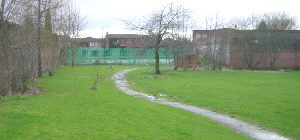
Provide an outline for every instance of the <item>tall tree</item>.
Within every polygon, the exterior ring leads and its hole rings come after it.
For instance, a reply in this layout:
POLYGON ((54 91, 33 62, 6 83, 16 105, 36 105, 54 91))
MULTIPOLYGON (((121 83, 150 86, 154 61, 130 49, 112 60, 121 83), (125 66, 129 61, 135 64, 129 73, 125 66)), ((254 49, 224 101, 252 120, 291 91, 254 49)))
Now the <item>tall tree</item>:
POLYGON ((44 26, 45 33, 43 41, 44 41, 44 49, 48 52, 46 52, 45 56, 47 56, 47 60, 48 60, 47 64, 47 68, 48 70, 49 76, 53 76, 53 71, 55 68, 56 62, 55 64, 56 56, 57 56, 56 52, 58 49, 57 47, 56 49, 56 44, 53 33, 52 32, 52 24, 50 8, 46 10, 45 19, 45 28, 44 26))
POLYGON ((52 28, 51 13, 49 7, 46 11, 45 18, 45 29, 46 35, 51 35, 52 33, 52 28))
POLYGON ((159 67, 159 48, 162 47, 162 42, 167 36, 171 36, 173 34, 180 34, 180 33, 183 29, 183 24, 186 18, 189 17, 189 10, 185 9, 182 5, 179 5, 172 3, 162 7, 162 8, 154 12, 141 24, 134 24, 131 22, 125 22, 126 25, 131 29, 140 31, 143 33, 148 35, 154 39, 155 66, 155 71, 156 75, 161 73, 159 67))
POLYGON ((38 0, 37 7, 37 25, 38 23, 37 28, 37 41, 36 41, 38 49, 38 77, 42 77, 43 76, 42 65, 42 55, 41 57, 42 53, 41 51, 42 45, 41 37, 42 33, 41 31, 42 21, 42 4, 41 0, 38 0))
MULTIPOLYGON (((35 81, 39 72, 40 77, 42 74, 42 57, 50 53, 49 51, 43 49, 43 56, 42 53, 41 46, 44 45, 44 36, 52 36, 48 39, 54 39, 61 42, 58 44, 68 44, 70 38, 64 33, 67 26, 62 26, 69 22, 75 25, 80 17, 80 15, 75 12, 66 10, 66 5, 72 5, 71 0, 0 0, 0 78, 0 95, 10 95, 10 91, 17 92, 21 90, 25 91, 28 81, 33 80, 35 81), (64 16, 70 14, 72 15, 77 14, 76 18, 70 20, 64 16), (66 36, 58 36, 52 34, 64 35, 66 36), (64 17, 62 18, 56 18, 58 17, 64 17), (58 24, 63 23, 65 24, 58 24)), ((43 62, 48 63, 51 61, 43 57, 43 62)), ((53 49, 59 54, 59 48, 53 49)), ((68 29, 68 32, 76 31, 75 26, 73 31, 68 29)), ((56 66, 58 62, 54 62, 56 66)))
POLYGON ((203 62, 199 62, 204 64, 201 65, 207 65, 207 68, 214 70, 219 69, 217 70, 222 70, 223 66, 225 66, 226 61, 226 57, 229 49, 229 38, 231 33, 231 29, 224 29, 225 25, 224 23, 224 19, 223 19, 217 15, 213 17, 207 17, 206 20, 206 30, 208 30, 207 34, 203 34, 201 38, 198 39, 202 39, 206 40, 206 48, 201 48, 206 50, 202 52, 206 52, 206 53, 202 55, 200 59, 203 62))
POLYGON ((0 92, 4 91, 8 91, 9 96, 11 92, 11 79, 12 75, 11 74, 12 72, 11 63, 10 63, 12 59, 10 55, 9 47, 11 43, 9 28, 12 28, 15 24, 12 22, 16 19, 15 18, 19 17, 19 13, 22 9, 20 7, 20 1, 16 0, 1 0, 0 11, 0 77, 1 75, 0 83, 1 87, 0 88, 0 92))
POLYGON ((42 37, 43 33, 42 32, 43 22, 42 18, 45 13, 46 13, 47 9, 53 10, 62 8, 65 3, 66 5, 67 0, 30 0, 24 0, 29 2, 30 3, 28 7, 29 7, 33 8, 36 12, 37 30, 37 39, 36 41, 38 49, 38 76, 40 77, 44 76, 41 74, 43 73, 42 62, 42 49, 41 51, 42 45, 42 37))
MULTIPOLYGON (((79 46, 78 39, 80 35, 79 36, 79 32, 83 30, 85 27, 87 23, 86 20, 86 18, 81 16, 80 10, 75 7, 71 4, 70 3, 65 5, 63 9, 56 18, 60 20, 56 23, 54 24, 56 25, 54 30, 58 30, 61 31, 57 33, 61 34, 59 35, 66 36, 69 42, 71 42, 71 45, 68 45, 71 47, 72 55, 72 65, 74 68, 75 64, 75 48, 77 48, 79 46), (69 36, 70 37, 75 38, 75 39, 70 40, 69 36)), ((65 50, 60 50, 63 51, 65 50)))

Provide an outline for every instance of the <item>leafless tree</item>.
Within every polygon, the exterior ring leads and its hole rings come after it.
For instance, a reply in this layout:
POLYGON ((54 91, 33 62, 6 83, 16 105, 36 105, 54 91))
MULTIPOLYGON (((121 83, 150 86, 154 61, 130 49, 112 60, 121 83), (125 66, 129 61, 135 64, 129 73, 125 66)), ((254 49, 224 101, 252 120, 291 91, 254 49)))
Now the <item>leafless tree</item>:
POLYGON ((265 31, 268 31, 268 35, 264 41, 266 42, 265 45, 266 43, 265 49, 268 54, 268 56, 270 64, 269 64, 271 68, 274 68, 275 64, 276 61, 279 56, 280 53, 292 43, 289 42, 292 42, 291 39, 294 38, 284 32, 283 30, 294 30, 298 28, 297 25, 297 18, 289 15, 284 12, 273 12, 271 13, 265 13, 259 16, 260 17, 258 21, 256 21, 261 23, 264 22, 266 23, 266 27, 265 31))
POLYGON ((15 31, 17 31, 17 24, 14 23, 22 22, 19 19, 20 14, 22 11, 21 1, 19 0, 1 0, 0 15, 0 77, 1 75, 0 82, 0 86, 1 84, 0 90, 0 94, 5 95, 7 93, 2 93, 8 91, 9 96, 10 95, 12 90, 11 87, 12 83, 11 80, 13 76, 12 75, 13 67, 11 62, 12 58, 10 51, 11 51, 11 47, 10 46, 14 43, 10 38, 15 31))
POLYGON ((207 32, 206 37, 206 44, 205 52, 207 53, 202 56, 201 55, 200 62, 198 63, 203 63, 200 65, 206 65, 207 68, 213 70, 222 70, 223 68, 226 64, 226 59, 228 54, 229 48, 230 37, 231 31, 230 29, 224 29, 226 26, 223 19, 217 15, 213 17, 207 17, 206 20, 206 28, 207 32))
POLYGON ((232 54, 235 53, 240 53, 242 56, 242 58, 247 65, 247 68, 253 70, 258 65, 261 63, 263 55, 265 52, 265 47, 267 44, 266 40, 268 35, 261 31, 251 30, 247 30, 249 31, 238 31, 234 32, 233 38, 232 41, 233 46, 231 50, 232 50, 232 54))
POLYGON ((260 63, 262 58, 264 54, 268 54, 269 61, 270 63, 270 67, 273 68, 276 61, 279 55, 285 47, 289 46, 289 39, 283 30, 293 30, 297 29, 297 18, 289 15, 284 12, 270 12, 272 13, 257 14, 253 14, 252 16, 244 18, 237 18, 231 21, 231 25, 234 25, 235 29, 240 30, 239 35, 235 36, 235 40, 232 41, 239 44, 235 46, 240 48, 234 48, 236 52, 238 50, 243 53, 243 58, 247 64, 248 68, 251 69, 255 68, 260 63), (244 33, 240 32, 244 31, 244 33))
POLYGON ((36 41, 38 49, 38 76, 41 77, 43 76, 42 59, 42 24, 43 26, 42 19, 43 15, 46 13, 47 9, 51 9, 49 10, 61 8, 65 3, 65 1, 63 0, 36 0, 38 1, 33 0, 29 0, 30 2, 30 3, 29 7, 33 8, 36 12, 37 13, 36 17, 37 21, 37 39, 36 41))
MULTIPOLYGON (((81 16, 80 10, 75 7, 74 7, 72 3, 69 3, 65 5, 63 9, 58 11, 56 18, 57 22, 56 23, 57 26, 54 27, 54 30, 59 34, 63 36, 70 37, 65 39, 69 39, 69 41, 67 41, 72 43, 68 45, 71 48, 72 52, 72 65, 74 68, 75 64, 75 48, 78 47, 79 42, 78 41, 79 36, 79 32, 83 30, 85 27, 87 23, 86 20, 86 18, 81 16), (70 38, 75 38, 72 40, 70 40, 70 38)), ((63 52, 66 50, 60 50, 63 52)))
POLYGON ((56 25, 62 19, 57 19, 59 11, 62 11, 66 4, 71 4, 70 1, 64 0, 65 1, 57 0, 1 0, 0 15, 0 54, 0 95, 11 95, 12 92, 17 92, 21 91, 24 92, 27 90, 27 86, 30 80, 35 80, 38 75, 38 64, 41 65, 38 58, 42 58, 41 62, 44 62, 44 70, 51 71, 56 68, 58 61, 57 55, 52 54, 57 54, 62 47, 51 47, 51 51, 47 50, 45 46, 64 46, 61 44, 68 44, 66 39, 64 39, 69 37, 60 36, 63 31, 64 30, 56 25), (52 15, 52 21, 53 30, 46 34, 45 27, 45 10, 49 9, 52 15), (38 46, 45 48, 38 53, 38 46), (45 42, 51 42, 49 45, 45 42), (44 57, 38 57, 39 55, 44 57))
POLYGON ((130 21, 126 21, 125 24, 131 29, 140 31, 143 33, 148 35, 154 39, 155 59, 155 71, 156 75, 161 73, 159 67, 159 48, 162 47, 162 42, 166 37, 171 35, 174 34, 181 34, 181 33, 183 29, 183 24, 188 14, 189 16, 189 10, 185 9, 182 5, 179 5, 172 3, 162 7, 162 8, 154 12, 141 24, 135 24, 130 21))
POLYGON ((253 30, 258 29, 258 27, 262 21, 264 21, 266 25, 268 30, 294 30, 298 28, 297 25, 297 18, 288 14, 285 12, 271 12, 267 13, 259 14, 254 14, 254 12, 251 16, 241 17, 237 17, 232 19, 227 23, 226 23, 228 27, 234 28, 240 30, 253 30))
POLYGON ((267 28, 269 30, 294 30, 298 28, 297 25, 297 18, 290 15, 284 12, 273 12, 269 13, 265 13, 256 17, 258 17, 256 23, 258 24, 262 21, 266 22, 267 28))

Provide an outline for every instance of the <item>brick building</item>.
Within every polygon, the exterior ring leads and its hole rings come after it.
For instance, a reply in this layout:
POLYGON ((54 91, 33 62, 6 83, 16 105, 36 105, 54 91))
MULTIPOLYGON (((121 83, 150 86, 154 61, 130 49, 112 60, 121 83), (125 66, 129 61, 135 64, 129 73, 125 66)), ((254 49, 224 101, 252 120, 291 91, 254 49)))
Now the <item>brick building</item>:
POLYGON ((144 42, 144 40, 146 36, 145 35, 129 34, 109 34, 107 33, 105 38, 107 43, 106 46, 106 48, 140 48, 144 47, 145 40, 144 42))
MULTIPOLYGON (((252 38, 253 42, 251 43, 247 42, 251 48, 252 44, 261 45, 255 51, 253 59, 253 64, 258 64, 254 67, 263 69, 271 67, 270 62, 271 58, 275 56, 263 47, 268 47, 269 49, 276 45, 274 43, 277 40, 282 40, 286 43, 280 48, 278 56, 276 54, 276 60, 275 60, 273 68, 300 68, 300 31, 298 30, 287 31, 271 30, 264 31, 252 30, 245 30, 223 29, 219 30, 193 30, 193 38, 194 52, 200 57, 205 57, 211 55, 217 54, 221 49, 224 54, 223 58, 224 62, 228 68, 247 68, 244 58, 245 54, 240 51, 237 51, 239 46, 234 43, 235 40, 241 40, 247 36, 251 40, 252 38), (273 44, 262 43, 261 39, 262 40, 268 40, 266 39, 272 40, 273 38, 273 44)), ((244 41, 249 41, 248 39, 244 41)))
POLYGON ((105 39, 97 38, 88 37, 86 38, 73 38, 72 41, 77 44, 78 44, 79 47, 90 48, 103 48, 107 45, 104 44, 106 44, 106 40, 105 39))

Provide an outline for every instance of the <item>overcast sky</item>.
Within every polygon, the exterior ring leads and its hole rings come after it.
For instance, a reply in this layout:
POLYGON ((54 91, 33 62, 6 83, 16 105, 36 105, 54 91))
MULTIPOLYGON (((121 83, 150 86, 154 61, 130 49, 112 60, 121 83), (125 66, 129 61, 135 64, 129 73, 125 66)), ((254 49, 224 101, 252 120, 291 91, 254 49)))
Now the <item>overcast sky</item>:
POLYGON ((158 9, 163 5, 173 2, 178 2, 182 4, 186 8, 192 10, 192 17, 196 23, 195 29, 199 29, 204 26, 204 18, 214 16, 217 14, 221 17, 228 19, 235 17, 245 16, 249 16, 253 13, 259 13, 280 11, 280 12, 284 11, 292 16, 300 17, 300 0, 74 0, 75 3, 80 10, 82 15, 86 17, 88 23, 85 30, 80 33, 84 37, 97 37, 99 38, 107 32, 112 33, 136 33, 128 30, 127 31, 122 21, 124 19, 143 18, 141 17, 146 16, 156 9, 158 9))

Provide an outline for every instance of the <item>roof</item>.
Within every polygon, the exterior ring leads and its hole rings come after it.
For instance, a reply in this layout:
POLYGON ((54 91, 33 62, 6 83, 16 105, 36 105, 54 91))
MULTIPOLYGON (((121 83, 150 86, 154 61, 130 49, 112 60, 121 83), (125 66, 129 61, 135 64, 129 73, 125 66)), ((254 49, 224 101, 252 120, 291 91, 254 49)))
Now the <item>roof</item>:
POLYGON ((146 35, 131 34, 109 34, 105 37, 117 39, 133 39, 142 38, 146 35))
POLYGON ((199 33, 199 32, 208 34, 209 33, 224 33, 228 34, 229 33, 238 37, 244 34, 248 34, 250 33, 254 35, 258 35, 259 38, 259 35, 264 35, 271 34, 280 37, 284 37, 292 39, 300 39, 300 30, 237 30, 225 28, 226 29, 210 30, 193 30, 193 34, 199 33))
POLYGON ((99 42, 103 40, 104 39, 98 38, 86 37, 88 38, 72 38, 72 41, 85 42, 99 42))
POLYGON ((248 32, 255 32, 270 33, 295 33, 299 34, 300 32, 300 30, 238 30, 230 28, 222 28, 224 29, 210 30, 193 30, 193 32, 213 32, 224 31, 228 31, 239 32, 239 33, 243 32, 247 33, 248 32))

